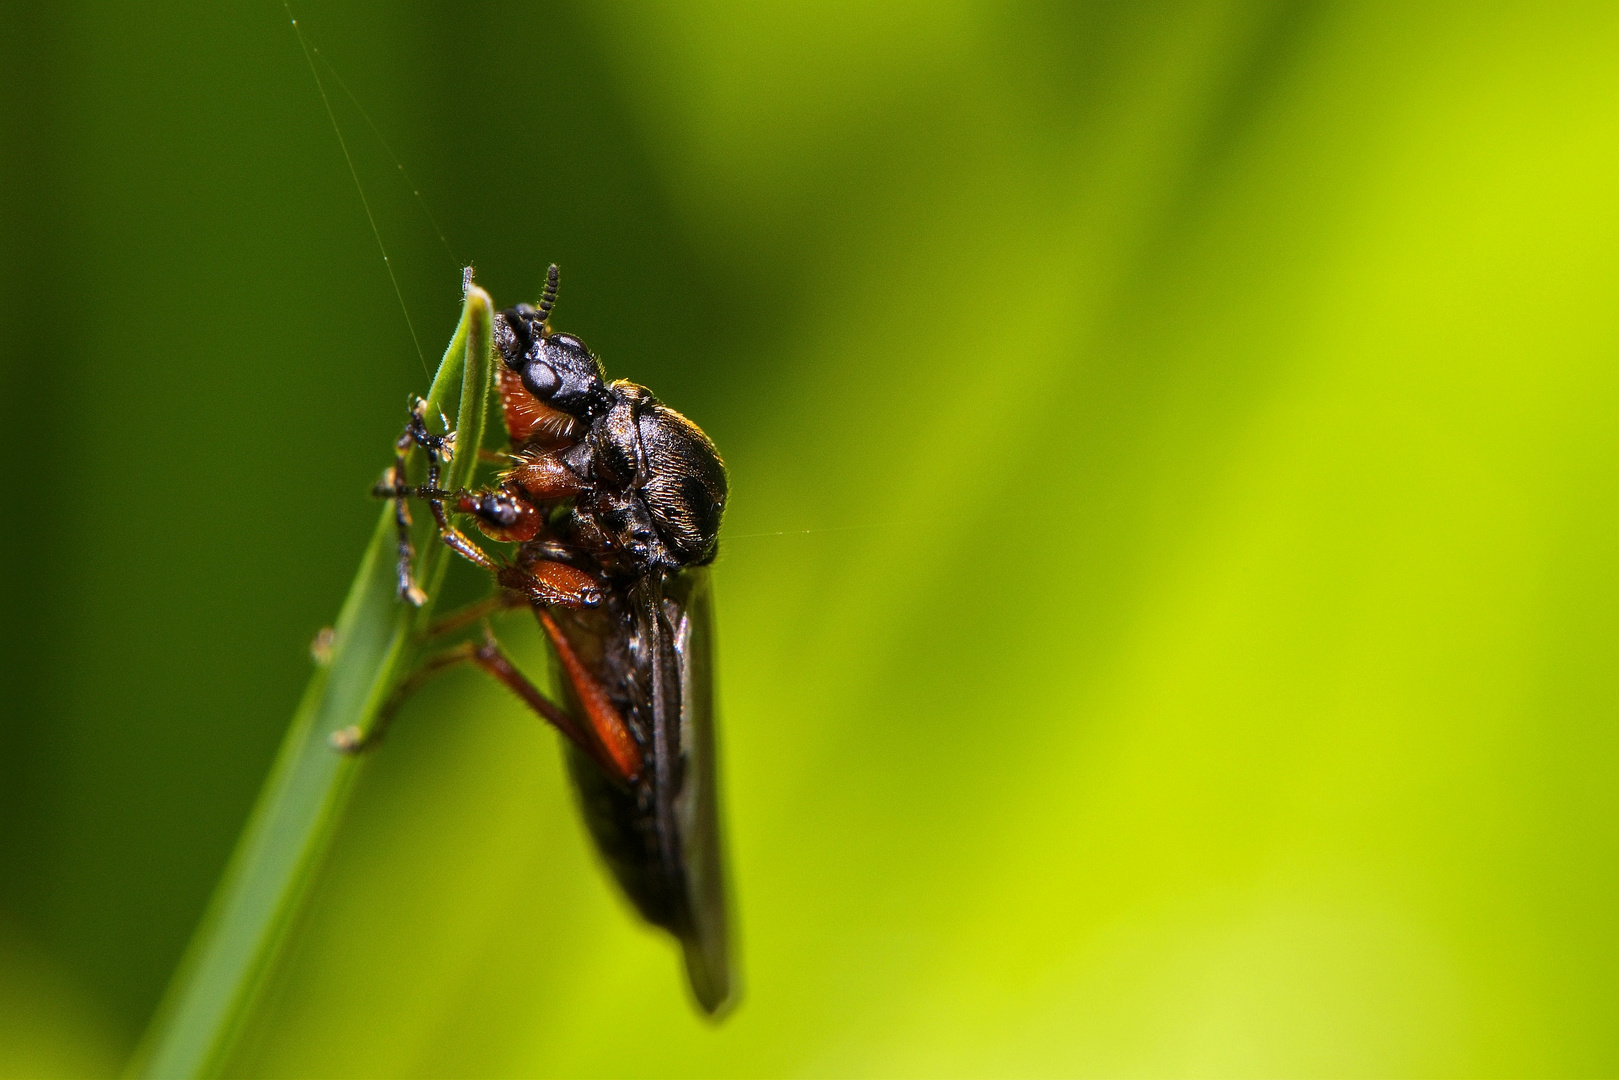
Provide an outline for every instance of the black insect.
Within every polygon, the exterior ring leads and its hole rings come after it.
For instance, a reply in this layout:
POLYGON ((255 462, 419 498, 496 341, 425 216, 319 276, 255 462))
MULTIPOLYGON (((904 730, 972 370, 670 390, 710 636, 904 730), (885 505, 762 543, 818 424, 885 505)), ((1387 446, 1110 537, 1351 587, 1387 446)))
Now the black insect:
POLYGON ((693 992, 706 1012, 719 1013, 732 999, 732 973, 715 789, 713 618, 706 566, 713 561, 727 496, 726 470, 716 448, 698 427, 635 383, 606 381, 602 365, 577 337, 550 331, 559 273, 553 264, 539 306, 519 305, 497 315, 494 326, 499 394, 511 446, 492 487, 447 492, 436 485, 454 438, 428 433, 419 401, 396 447, 395 464, 375 494, 397 500, 400 596, 419 604, 425 598, 413 580, 407 498, 427 501, 444 544, 494 575, 500 595, 453 622, 465 626, 500 603, 531 606, 552 647, 563 701, 552 702, 512 666, 484 623, 484 641, 455 647, 431 659, 403 685, 366 736, 351 729, 336 740, 342 750, 357 751, 376 742, 400 702, 426 677, 455 663, 470 662, 495 676, 565 736, 568 765, 588 828, 615 878, 645 918, 680 939, 693 992), (517 545, 508 557, 493 557, 451 524, 450 513, 468 514, 486 538, 517 545), (427 484, 413 487, 405 481, 405 456, 418 445, 428 456, 427 484))

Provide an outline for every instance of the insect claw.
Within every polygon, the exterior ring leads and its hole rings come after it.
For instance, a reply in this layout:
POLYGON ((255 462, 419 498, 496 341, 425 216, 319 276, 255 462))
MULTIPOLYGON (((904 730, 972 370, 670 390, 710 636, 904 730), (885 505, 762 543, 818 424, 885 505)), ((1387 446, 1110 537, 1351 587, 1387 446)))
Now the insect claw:
POLYGON ((328 739, 329 745, 338 752, 351 755, 359 752, 364 746, 364 735, 360 728, 354 724, 330 733, 328 739))
POLYGON ((412 580, 401 591, 400 597, 416 607, 421 607, 428 601, 428 595, 412 580))
POLYGON ((484 640, 484 644, 480 650, 481 653, 498 654, 499 644, 493 633, 492 626, 488 618, 484 618, 481 623, 484 640))
POLYGON ((312 658, 317 665, 324 667, 330 664, 333 656, 336 640, 335 628, 331 627, 323 627, 311 642, 310 649, 312 658))

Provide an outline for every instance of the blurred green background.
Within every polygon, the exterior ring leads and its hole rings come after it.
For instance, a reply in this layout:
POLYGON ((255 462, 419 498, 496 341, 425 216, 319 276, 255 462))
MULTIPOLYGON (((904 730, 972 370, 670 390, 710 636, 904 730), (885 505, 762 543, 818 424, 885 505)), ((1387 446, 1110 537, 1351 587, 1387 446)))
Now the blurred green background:
MULTIPOLYGON (((276 993, 232 1068, 239 1075, 1612 1075, 1619 1070, 1619 426, 1619 7, 1600 4, 1018 3, 543 5, 298 3, 295 11, 411 173, 449 242, 442 243, 362 116, 328 83, 427 357, 437 358, 455 321, 463 259, 502 304, 533 297, 549 260, 564 266, 559 324, 708 429, 734 470, 719 585, 724 777, 748 993, 717 1029, 695 1017, 668 942, 638 926, 592 861, 548 731, 475 676, 453 676, 418 700, 366 773, 276 993)), ((0 66, 4 399, 13 475, 0 590, 0 1075, 117 1072, 159 997, 239 831, 309 671, 308 641, 335 614, 379 510, 366 496, 423 369, 298 43, 279 4, 61 4, 8 8, 0 66)), ((506 628, 532 667, 540 650, 520 619, 506 628)))

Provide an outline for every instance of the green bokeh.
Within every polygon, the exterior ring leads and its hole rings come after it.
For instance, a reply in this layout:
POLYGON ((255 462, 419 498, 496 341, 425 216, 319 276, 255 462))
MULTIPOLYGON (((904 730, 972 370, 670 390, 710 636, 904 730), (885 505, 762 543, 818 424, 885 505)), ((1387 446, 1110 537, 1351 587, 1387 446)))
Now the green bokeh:
MULTIPOLYGON (((638 926, 595 866, 570 804, 553 737, 497 690, 458 676, 425 693, 369 768, 272 1001, 233 1068, 255 1075, 1611 1074, 1619 1063, 1619 260, 1619 11, 1612 6, 1343 3, 493 5, 297 4, 298 15, 413 176, 451 244, 447 252, 365 122, 334 85, 335 106, 427 356, 449 339, 465 259, 500 303, 533 296, 549 260, 565 268, 559 323, 704 426, 728 456, 735 491, 719 568, 725 789, 748 993, 718 1029, 694 1016, 668 942, 638 926)), ((279 5, 60 5, 12 14, 0 39, 0 177, 6 414, 13 454, 0 738, 0 1074, 114 1072, 140 1032, 220 872, 308 673, 307 641, 334 615, 378 511, 365 497, 423 370, 298 44, 279 5)), ((515 651, 540 666, 536 635, 510 622, 515 651)))

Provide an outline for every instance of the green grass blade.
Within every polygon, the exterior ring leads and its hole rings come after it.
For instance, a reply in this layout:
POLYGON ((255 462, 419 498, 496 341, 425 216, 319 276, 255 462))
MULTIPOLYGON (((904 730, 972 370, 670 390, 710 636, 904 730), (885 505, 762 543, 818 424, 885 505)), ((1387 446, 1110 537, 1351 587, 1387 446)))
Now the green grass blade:
MULTIPOLYGON (((262 991, 339 820, 363 759, 337 753, 327 743, 331 733, 354 724, 365 730, 401 675, 411 667, 413 633, 427 620, 448 563, 448 550, 423 529, 417 576, 429 591, 430 601, 415 611, 397 600, 394 566, 395 536, 391 508, 383 513, 337 620, 331 661, 315 672, 294 715, 274 765, 219 885, 130 1067, 130 1075, 169 1078, 215 1075, 222 1067, 262 991)), ((436 417, 459 378, 458 451, 443 482, 452 489, 470 482, 481 443, 490 375, 491 299, 481 288, 469 287, 460 323, 429 391, 427 416, 436 417)))

